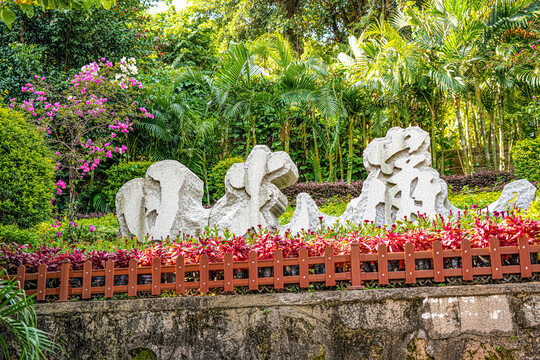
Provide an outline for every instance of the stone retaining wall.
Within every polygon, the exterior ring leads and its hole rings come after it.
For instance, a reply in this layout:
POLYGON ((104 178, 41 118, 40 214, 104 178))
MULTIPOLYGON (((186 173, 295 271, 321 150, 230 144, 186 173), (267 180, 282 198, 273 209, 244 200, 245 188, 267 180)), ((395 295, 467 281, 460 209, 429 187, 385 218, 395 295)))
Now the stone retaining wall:
POLYGON ((540 359, 540 282, 515 284, 413 288, 378 290, 349 290, 306 293, 286 293, 234 296, 215 296, 74 302, 36 305, 40 327, 53 333, 65 342, 65 348, 72 359, 158 359, 163 360, 206 359, 432 359, 540 359), (153 356, 147 357, 135 357, 142 351, 153 356))

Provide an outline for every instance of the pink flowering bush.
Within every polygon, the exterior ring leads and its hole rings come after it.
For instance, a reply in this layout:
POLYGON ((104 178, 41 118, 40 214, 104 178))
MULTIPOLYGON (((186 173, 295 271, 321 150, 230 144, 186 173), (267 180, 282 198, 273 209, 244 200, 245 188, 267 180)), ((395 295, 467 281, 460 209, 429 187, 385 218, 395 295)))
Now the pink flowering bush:
MULTIPOLYGON (((143 117, 154 117, 147 110, 137 105, 137 98, 144 86, 135 78, 138 72, 135 60, 123 58, 118 65, 104 59, 84 66, 79 73, 69 80, 69 84, 66 89, 60 90, 48 83, 44 77, 35 76, 34 81, 22 87, 22 91, 28 95, 28 99, 19 104, 15 104, 15 99, 11 99, 11 106, 27 112, 32 120, 48 139, 52 148, 56 149, 56 171, 67 169, 69 174, 67 183, 61 179, 56 182, 56 196, 61 195, 66 189, 69 194, 69 200, 67 217, 70 221, 74 220, 76 211, 77 183, 87 174, 96 169, 101 162, 113 157, 113 154, 122 154, 128 149, 122 142, 127 134, 133 129, 134 122, 143 117)), ((76 227, 73 221, 68 229, 72 236, 76 227)), ((57 237, 61 236, 63 232, 59 231, 57 237)), ((53 197, 51 203, 55 202, 53 197)))
MULTIPOLYGON (((27 112, 40 130, 44 133, 54 149, 56 148, 57 170, 69 169, 68 184, 61 180, 56 183, 58 195, 62 194, 63 190, 69 190, 69 203, 74 204, 76 197, 76 183, 86 174, 97 168, 100 162, 112 157, 114 153, 123 154, 127 148, 122 142, 126 134, 133 129, 134 122, 141 117, 153 117, 147 110, 136 105, 136 101, 143 86, 135 77, 138 72, 134 59, 124 59, 116 65, 104 59, 84 66, 79 73, 69 80, 68 88, 61 90, 56 89, 43 77, 35 76, 35 80, 22 87, 22 91, 30 97, 21 104, 16 104, 13 98, 10 105, 27 112)), ((74 208, 69 219, 73 220, 74 208)))

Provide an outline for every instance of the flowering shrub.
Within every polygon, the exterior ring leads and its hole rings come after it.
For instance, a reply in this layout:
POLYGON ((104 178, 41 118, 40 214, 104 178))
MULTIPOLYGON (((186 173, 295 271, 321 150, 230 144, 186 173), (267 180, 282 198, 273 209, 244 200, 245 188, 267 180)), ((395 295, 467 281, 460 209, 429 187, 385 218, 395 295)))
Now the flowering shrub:
MULTIPOLYGON (((69 80, 69 84, 66 89, 59 91, 52 85, 46 82, 44 77, 35 76, 35 81, 22 87, 22 91, 30 97, 17 107, 30 114, 34 122, 56 149, 57 163, 56 170, 69 169, 68 185, 60 179, 57 183, 57 194, 59 195, 68 187, 70 204, 74 204, 76 199, 75 185, 83 176, 96 168, 102 161, 112 157, 114 153, 124 153, 127 147, 121 144, 123 135, 131 131, 135 120, 141 117, 154 117, 147 110, 136 105, 136 99, 143 86, 135 77, 138 73, 135 60, 123 58, 119 65, 103 59, 83 67, 79 73, 69 80)), ((72 221, 76 209, 71 209, 69 217, 72 221)), ((11 106, 15 107, 15 99, 11 99, 11 106)))
POLYGON ((94 268, 103 268, 108 260, 113 260, 116 267, 126 267, 131 259, 136 259, 141 267, 150 265, 154 257, 159 257, 164 265, 174 264, 178 256, 182 255, 187 263, 198 263, 202 254, 206 254, 211 262, 222 262, 226 253, 232 253, 234 260, 239 261, 246 260, 250 251, 255 251, 260 259, 271 259, 275 251, 281 249, 285 258, 298 257, 299 250, 303 247, 307 248, 310 256, 321 256, 327 246, 333 246, 336 254, 345 254, 350 252, 350 246, 353 241, 358 241, 362 253, 375 253, 380 244, 384 244, 390 252, 402 252, 406 243, 411 242, 417 250, 430 250, 435 239, 441 241, 444 249, 459 249, 464 238, 470 240, 472 247, 487 247, 491 236, 497 236, 502 246, 516 246, 520 235, 527 235, 531 243, 540 244, 540 221, 524 218, 521 213, 511 214, 486 214, 472 208, 447 219, 439 218, 435 220, 420 216, 417 225, 405 220, 388 229, 375 226, 369 222, 356 227, 344 224, 333 229, 328 228, 318 232, 309 231, 298 234, 271 232, 265 229, 251 233, 245 238, 232 235, 226 232, 220 236, 215 230, 209 230, 199 238, 183 235, 161 242, 152 242, 144 244, 134 239, 118 240, 116 248, 103 249, 77 248, 73 245, 60 247, 55 245, 45 246, 6 244, 0 245, 0 266, 7 268, 10 273, 15 273, 18 266, 24 265, 32 272, 37 271, 40 264, 46 264, 50 271, 58 270, 65 258, 71 261, 74 269, 81 269, 85 261, 91 261, 94 268), (122 243, 127 247, 121 249, 122 243))

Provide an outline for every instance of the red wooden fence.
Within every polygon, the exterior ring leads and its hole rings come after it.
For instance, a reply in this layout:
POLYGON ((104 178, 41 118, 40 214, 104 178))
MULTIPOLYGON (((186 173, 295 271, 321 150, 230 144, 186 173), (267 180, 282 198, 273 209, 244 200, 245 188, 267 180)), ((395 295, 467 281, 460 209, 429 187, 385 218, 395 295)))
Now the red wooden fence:
POLYGON ((272 286, 278 290, 289 284, 297 284, 302 288, 307 288, 312 283, 323 283, 327 286, 335 286, 337 281, 349 281, 352 289, 362 288, 365 281, 374 281, 381 285, 389 284, 391 280, 404 280, 408 284, 414 284, 419 279, 431 279, 435 282, 444 282, 446 277, 457 277, 470 282, 475 276, 489 275, 494 279, 502 279, 504 274, 520 274, 522 278, 530 278, 534 272, 540 272, 540 266, 537 262, 540 245, 530 245, 527 237, 521 236, 518 246, 500 247, 498 239, 494 237, 490 239, 488 248, 472 248, 468 239, 462 242, 461 249, 443 250, 440 241, 435 241, 431 251, 415 251, 412 243, 406 243, 404 252, 388 253, 385 245, 379 245, 377 254, 360 254, 358 243, 352 243, 350 254, 336 256, 333 247, 326 248, 323 256, 309 257, 307 248, 300 249, 298 258, 284 258, 281 250, 275 251, 273 260, 258 260, 255 252, 250 253, 247 261, 233 261, 233 254, 225 254, 223 263, 209 263, 207 255, 202 255, 199 264, 186 264, 182 256, 178 257, 175 265, 162 265, 160 258, 154 258, 151 266, 139 267, 136 260, 132 259, 128 268, 116 268, 110 259, 104 269, 93 269, 90 262, 85 263, 82 270, 72 270, 69 261, 63 263, 60 271, 48 272, 45 264, 41 264, 37 273, 26 273, 26 266, 20 265, 15 277, 25 289, 28 295, 35 294, 38 301, 46 300, 46 296, 56 296, 59 301, 67 301, 72 296, 79 296, 83 299, 90 299, 92 295, 103 295, 106 299, 123 292, 133 297, 142 292, 158 295, 165 291, 173 291, 179 295, 190 289, 197 289, 204 294, 215 288, 230 293, 237 287, 247 287, 251 290, 258 290, 260 286, 272 286), (473 266, 473 259, 479 264, 484 266, 473 266))

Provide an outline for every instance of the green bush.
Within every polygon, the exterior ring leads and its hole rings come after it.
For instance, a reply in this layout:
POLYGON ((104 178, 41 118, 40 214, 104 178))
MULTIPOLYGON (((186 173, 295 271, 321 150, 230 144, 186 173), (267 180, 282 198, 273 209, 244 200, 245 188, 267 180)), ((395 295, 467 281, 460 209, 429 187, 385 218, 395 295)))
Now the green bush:
POLYGON ((224 196, 225 192, 224 180, 227 172, 232 165, 236 163, 240 163, 244 162, 243 157, 233 157, 231 158, 227 158, 217 163, 212 169, 209 178, 209 190, 211 197, 215 200, 217 200, 223 196, 224 196))
POLYGON ((148 161, 146 162, 128 162, 130 163, 123 162, 111 167, 111 168, 106 171, 106 180, 107 184, 103 190, 103 192, 107 199, 107 204, 110 209, 115 209, 115 199, 118 191, 127 181, 137 178, 144 178, 148 167, 154 163, 148 161))
POLYGON ((55 227, 51 227, 52 220, 46 221, 38 225, 34 231, 35 236, 41 241, 49 243, 53 240, 58 242, 65 241, 71 244, 75 243, 92 244, 96 242, 115 242, 117 239, 119 226, 118 221, 115 215, 111 213, 104 216, 97 218, 81 219, 75 220, 77 227, 72 235, 67 231, 69 222, 66 217, 60 222, 61 226, 55 227), (73 234, 74 241, 70 238, 73 234))
POLYGON ((512 150, 512 156, 515 169, 515 173, 518 178, 525 178, 532 182, 533 181, 540 181, 540 137, 535 139, 529 139, 518 141, 512 150))
POLYGON ((23 116, 18 112, 5 108, 0 108, 0 224, 16 224, 20 227, 27 228, 44 219, 48 218, 52 209, 51 200, 54 194, 54 183, 53 179, 55 170, 51 152, 47 146, 43 134, 34 126, 26 122, 23 116))
POLYGON ((14 225, 0 225, 0 242, 9 243, 16 243, 21 245, 26 244, 38 244, 38 237, 34 231, 29 229, 20 229, 14 225))
POLYGON ((479 208, 483 208, 490 204, 494 202, 501 196, 502 192, 501 191, 483 192, 485 191, 473 193, 467 192, 459 194, 455 194, 449 193, 448 196, 450 202, 455 206, 463 210, 465 207, 469 208, 473 205, 477 205, 479 208))

